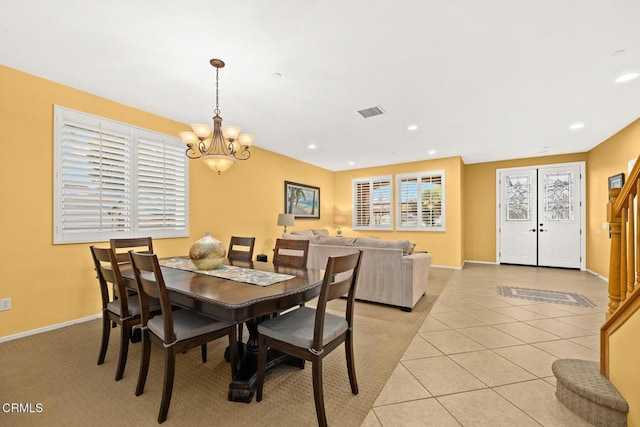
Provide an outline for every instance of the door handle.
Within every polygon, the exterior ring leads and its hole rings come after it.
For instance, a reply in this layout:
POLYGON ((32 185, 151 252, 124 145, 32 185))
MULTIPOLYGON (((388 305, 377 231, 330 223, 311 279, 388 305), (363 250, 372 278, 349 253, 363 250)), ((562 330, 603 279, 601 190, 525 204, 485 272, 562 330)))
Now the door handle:
POLYGON ((530 232, 534 232, 537 230, 534 228, 529 230, 530 232))
POLYGON ((549 231, 544 229, 540 228, 542 229, 539 229, 540 232, 549 231))

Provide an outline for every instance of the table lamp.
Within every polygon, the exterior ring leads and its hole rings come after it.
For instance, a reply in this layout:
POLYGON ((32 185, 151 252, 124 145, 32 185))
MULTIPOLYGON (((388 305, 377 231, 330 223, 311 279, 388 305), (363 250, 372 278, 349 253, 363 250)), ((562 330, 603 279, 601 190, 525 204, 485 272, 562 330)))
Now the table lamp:
POLYGON ((346 224, 346 216, 342 215, 335 215, 334 218, 334 223, 337 224, 336 236, 338 237, 342 237, 342 233, 341 226, 342 225, 346 224))
POLYGON ((294 214, 278 214, 278 218, 277 223, 278 226, 284 226, 283 238, 287 231, 287 226, 294 226, 295 224, 295 218, 294 214))

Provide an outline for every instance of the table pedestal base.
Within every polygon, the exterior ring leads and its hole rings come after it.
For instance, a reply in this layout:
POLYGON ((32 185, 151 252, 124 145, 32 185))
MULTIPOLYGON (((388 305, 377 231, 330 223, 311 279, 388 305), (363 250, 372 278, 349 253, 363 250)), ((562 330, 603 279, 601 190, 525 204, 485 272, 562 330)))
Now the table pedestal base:
MULTIPOLYGON (((229 386, 228 391, 228 400, 232 401, 248 403, 252 401, 256 391, 257 369, 258 350, 257 333, 257 321, 253 320, 246 323, 250 335, 243 351, 239 352, 242 356, 240 362, 240 367, 229 386)), ((283 363, 303 369, 305 365, 305 361, 273 350, 269 350, 265 370, 267 371, 272 368, 283 363)))

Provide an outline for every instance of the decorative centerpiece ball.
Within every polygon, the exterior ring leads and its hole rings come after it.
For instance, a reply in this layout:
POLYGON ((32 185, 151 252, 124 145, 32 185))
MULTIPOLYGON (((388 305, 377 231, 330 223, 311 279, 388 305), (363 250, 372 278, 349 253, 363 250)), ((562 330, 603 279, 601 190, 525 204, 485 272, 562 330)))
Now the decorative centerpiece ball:
POLYGON ((223 244, 208 232, 206 232, 204 236, 196 241, 191 247, 189 253, 190 259, 198 270, 212 270, 220 267, 224 262, 226 255, 226 250, 223 244))

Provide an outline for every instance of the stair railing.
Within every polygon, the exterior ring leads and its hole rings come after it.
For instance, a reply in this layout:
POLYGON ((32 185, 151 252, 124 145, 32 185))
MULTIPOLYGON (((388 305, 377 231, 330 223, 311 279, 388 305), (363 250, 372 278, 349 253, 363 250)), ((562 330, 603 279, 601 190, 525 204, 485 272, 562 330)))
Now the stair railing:
POLYGON ((601 372, 608 377, 609 345, 609 338, 634 312, 640 308, 640 268, 640 234, 636 231, 640 222, 640 209, 633 205, 638 199, 640 192, 640 156, 639 156, 627 180, 622 188, 614 188, 609 191, 610 199, 607 205, 607 219, 609 223, 611 236, 610 259, 608 285, 609 302, 608 306, 607 319, 601 329, 601 372))

